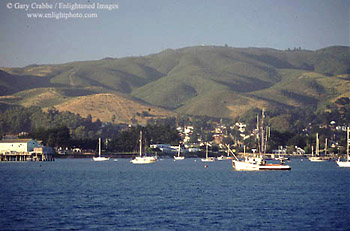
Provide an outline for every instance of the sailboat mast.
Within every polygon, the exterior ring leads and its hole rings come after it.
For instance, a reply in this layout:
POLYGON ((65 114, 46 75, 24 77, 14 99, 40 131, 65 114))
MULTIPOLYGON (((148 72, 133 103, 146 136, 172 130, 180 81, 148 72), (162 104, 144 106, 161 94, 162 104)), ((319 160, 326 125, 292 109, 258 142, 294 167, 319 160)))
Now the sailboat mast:
POLYGON ((319 137, 317 132, 316 135, 316 156, 319 156, 319 137))
POLYGON ((259 153, 261 153, 261 149, 260 138, 260 127, 259 114, 257 114, 256 128, 257 132, 257 138, 258 148, 257 146, 259 153))
POLYGON ((140 130, 140 134, 139 147, 139 154, 141 158, 142 155, 142 130, 140 130))
POLYGON ((206 159, 208 159, 208 143, 206 143, 206 159))
POLYGON ((265 118, 264 112, 264 108, 262 111, 262 116, 261 121, 262 119, 261 124, 261 153, 265 153, 265 148, 264 148, 265 146, 264 141, 265 143, 264 134, 264 116, 265 118))
POLYGON ((178 152, 178 157, 180 157, 180 154, 181 148, 179 143, 178 152))
POLYGON ((229 155, 230 145, 228 143, 227 148, 228 148, 227 153, 227 157, 229 157, 229 155))
POLYGON ((101 157, 101 138, 99 138, 99 157, 101 157))
POLYGON ((350 141, 350 127, 347 127, 347 161, 350 161, 349 151, 350 141))

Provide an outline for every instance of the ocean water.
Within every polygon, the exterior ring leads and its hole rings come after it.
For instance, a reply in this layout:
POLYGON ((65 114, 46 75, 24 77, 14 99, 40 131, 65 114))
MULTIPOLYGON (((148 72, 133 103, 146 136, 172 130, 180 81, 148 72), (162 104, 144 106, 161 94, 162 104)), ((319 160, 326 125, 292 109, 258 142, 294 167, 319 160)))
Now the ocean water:
POLYGON ((219 161, 207 164, 208 168, 198 159, 187 159, 175 162, 171 159, 165 159, 151 165, 132 165, 128 159, 121 159, 117 162, 111 160, 106 162, 94 162, 89 159, 59 159, 53 162, 0 163, 0 230, 350 230, 350 169, 337 167, 336 162, 314 163, 306 160, 294 159, 288 164, 292 167, 290 171, 238 172, 233 170, 230 161, 219 161))

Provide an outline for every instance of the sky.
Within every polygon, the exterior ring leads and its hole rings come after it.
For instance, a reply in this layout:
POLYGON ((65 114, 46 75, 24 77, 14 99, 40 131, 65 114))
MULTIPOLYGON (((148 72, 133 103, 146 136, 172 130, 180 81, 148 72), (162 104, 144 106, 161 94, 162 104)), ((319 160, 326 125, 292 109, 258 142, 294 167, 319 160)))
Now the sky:
POLYGON ((239 47, 266 47, 284 50, 290 48, 299 47, 309 50, 315 50, 336 45, 350 46, 350 0, 0 0, 0 67, 22 67, 33 64, 57 64, 75 61, 96 60, 108 57, 119 58, 131 56, 141 56, 159 52, 166 49, 176 49, 190 46, 209 45, 239 47), (64 6, 72 6, 79 4, 86 9, 65 9, 64 6), (97 7, 109 5, 115 9, 101 9, 97 7), (33 14, 41 14, 44 18, 34 18, 33 14), (71 18, 58 18, 64 16, 71 18), (24 8, 28 5, 28 11, 24 8))

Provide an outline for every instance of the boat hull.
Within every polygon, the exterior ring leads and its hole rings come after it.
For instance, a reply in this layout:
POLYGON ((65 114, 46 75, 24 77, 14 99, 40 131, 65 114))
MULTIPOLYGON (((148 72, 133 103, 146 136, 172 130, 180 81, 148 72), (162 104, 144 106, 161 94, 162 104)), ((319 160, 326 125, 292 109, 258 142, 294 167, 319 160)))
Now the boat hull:
POLYGON ((212 162, 216 161, 216 159, 211 157, 212 158, 209 158, 201 159, 202 162, 212 162))
POLYGON ((233 160, 232 163, 233 168, 238 171, 259 171, 259 164, 253 162, 249 162, 243 161, 233 160))
POLYGON ((336 163, 337 163, 339 167, 350 167, 350 161, 336 161, 336 163))
POLYGON ((93 161, 107 161, 111 158, 108 157, 93 157, 93 161))
POLYGON ((174 159, 177 160, 184 160, 186 158, 183 156, 174 156, 174 159))
POLYGON ((158 160, 154 157, 148 156, 145 156, 141 157, 137 157, 131 160, 130 162, 134 164, 149 164, 154 163, 158 160))
POLYGON ((308 159, 312 162, 324 162, 332 160, 330 158, 318 157, 309 157, 308 159))
POLYGON ((291 167, 287 165, 275 164, 264 164, 266 165, 261 165, 259 166, 259 170, 291 170, 291 167))
POLYGON ((291 170, 291 167, 287 165, 281 164, 264 164, 257 162, 251 162, 245 161, 233 160, 232 163, 233 168, 238 171, 255 171, 274 170, 291 170))

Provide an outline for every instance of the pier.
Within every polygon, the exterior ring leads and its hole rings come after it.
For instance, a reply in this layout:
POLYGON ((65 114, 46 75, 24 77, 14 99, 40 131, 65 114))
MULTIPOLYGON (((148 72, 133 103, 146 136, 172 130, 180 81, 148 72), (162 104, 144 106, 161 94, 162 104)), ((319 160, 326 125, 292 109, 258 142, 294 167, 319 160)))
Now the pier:
POLYGON ((39 152, 15 152, 11 151, 13 152, 4 152, 0 153, 0 162, 16 162, 35 161, 54 161, 54 157, 52 154, 48 154, 43 152, 37 151, 39 152))

